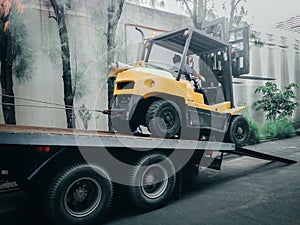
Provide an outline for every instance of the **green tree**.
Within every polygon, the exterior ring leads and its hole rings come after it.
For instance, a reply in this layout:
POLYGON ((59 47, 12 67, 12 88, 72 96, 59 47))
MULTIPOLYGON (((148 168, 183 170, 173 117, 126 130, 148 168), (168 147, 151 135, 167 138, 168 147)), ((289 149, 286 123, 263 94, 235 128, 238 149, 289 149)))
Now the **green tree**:
POLYGON ((2 104, 2 108, 5 124, 16 124, 14 90, 13 75, 15 75, 18 80, 25 80, 31 76, 32 64, 32 53, 28 47, 27 38, 28 34, 21 14, 22 14, 24 7, 20 1, 14 0, 0 0, 0 54, 1 72, 2 104))
POLYGON ((255 91, 256 94, 262 94, 261 98, 255 102, 254 101, 254 106, 256 110, 262 110, 266 115, 267 120, 275 121, 277 119, 281 119, 291 117, 299 104, 295 101, 296 97, 295 93, 293 89, 299 88, 296 83, 292 83, 285 87, 285 89, 283 92, 278 89, 277 85, 271 82, 268 82, 263 86, 258 87, 255 91))
POLYGON ((75 128, 74 113, 73 105, 74 103, 74 93, 72 87, 72 75, 71 70, 70 53, 70 49, 68 31, 66 23, 66 15, 65 13, 67 9, 71 9, 71 4, 72 0, 65 0, 61 1, 53 0, 49 0, 50 3, 54 11, 55 16, 48 15, 56 21, 58 28, 60 42, 61 48, 61 55, 63 75, 64 91, 64 99, 65 107, 67 122, 67 128, 75 128))

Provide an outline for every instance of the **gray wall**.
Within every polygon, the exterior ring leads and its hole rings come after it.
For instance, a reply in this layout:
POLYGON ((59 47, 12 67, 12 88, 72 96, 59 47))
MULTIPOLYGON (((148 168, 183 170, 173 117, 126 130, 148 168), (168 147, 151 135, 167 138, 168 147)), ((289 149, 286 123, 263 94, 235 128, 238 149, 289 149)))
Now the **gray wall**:
MULTIPOLYGON (((300 36, 294 33, 287 31, 283 32, 274 29, 274 33, 267 33, 269 34, 259 33, 259 40, 265 44, 261 46, 255 45, 252 39, 250 43, 250 75, 254 75, 259 77, 274 78, 274 82, 277 84, 279 89, 284 90, 284 87, 293 82, 300 84, 300 69, 299 46, 297 49, 297 43, 299 42, 300 36)), ((241 105, 246 104, 250 110, 250 113, 256 121, 260 122, 264 121, 263 113, 255 111, 252 105, 254 101, 258 100, 259 95, 254 94, 255 90, 258 86, 264 85, 267 81, 260 81, 236 79, 234 80, 243 83, 241 84, 235 84, 234 90, 236 102, 241 105)), ((300 120, 300 111, 299 107, 293 117, 294 120, 300 120)), ((297 93, 297 101, 300 102, 300 93, 298 88, 297 93)))
MULTIPOLYGON (((25 9, 24 16, 29 35, 29 41, 30 47, 34 53, 34 65, 33 78, 25 83, 15 82, 14 90, 16 96, 28 99, 33 99, 50 103, 61 104, 58 110, 56 105, 38 103, 16 98, 16 110, 17 124, 54 127, 66 127, 65 113, 63 109, 63 87, 59 44, 57 26, 54 20, 48 18, 48 6, 41 4, 43 0, 30 0, 25 9), (23 107, 29 105, 35 107, 23 107)), ((68 11, 67 19, 71 49, 72 73, 83 74, 79 87, 86 87, 78 90, 75 100, 77 128, 83 128, 83 124, 77 111, 83 104, 91 110, 92 116, 87 128, 107 130, 107 116, 93 112, 94 109, 107 109, 106 58, 105 32, 106 28, 106 6, 95 0, 76 0, 72 6, 72 11, 68 11), (96 20, 94 13, 99 14, 96 20)), ((149 8, 126 3, 118 27, 118 35, 117 39, 118 45, 116 60, 128 63, 136 61, 138 45, 141 40, 140 34, 135 29, 135 25, 144 31, 146 37, 175 29, 192 24, 189 18, 149 8)), ((294 40, 287 39, 288 49, 281 49, 281 39, 276 37, 276 47, 270 47, 266 45, 261 49, 251 44, 251 75, 275 77, 279 85, 293 81, 300 82, 299 74, 300 68, 299 50, 294 49, 294 40)), ((234 89, 235 100, 238 105, 247 104, 250 108, 251 113, 258 121, 263 120, 262 114, 254 111, 251 106, 256 97, 253 92, 257 86, 264 82, 241 80, 242 84, 235 84, 234 89)), ((4 123, 1 106, 0 107, 0 123, 4 123)), ((300 119, 300 112, 296 118, 300 119)))

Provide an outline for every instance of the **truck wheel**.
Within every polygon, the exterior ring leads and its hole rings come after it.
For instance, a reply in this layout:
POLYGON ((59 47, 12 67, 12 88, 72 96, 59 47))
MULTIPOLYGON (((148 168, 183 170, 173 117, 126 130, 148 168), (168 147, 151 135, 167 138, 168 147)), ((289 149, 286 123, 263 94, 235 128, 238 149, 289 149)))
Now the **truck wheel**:
POLYGON ((250 130, 248 122, 245 117, 241 116, 235 116, 237 117, 233 117, 228 131, 228 135, 230 142, 234 143, 237 147, 241 147, 246 145, 248 143, 250 135, 250 130))
POLYGON ((167 203, 173 193, 176 181, 176 174, 174 166, 172 162, 165 156, 161 154, 157 153, 146 156, 136 163, 135 168, 131 175, 131 182, 129 186, 129 190, 131 201, 133 205, 142 210, 147 211, 155 209, 161 207, 167 203))
POLYGON ((54 179, 51 183, 48 190, 46 210, 51 219, 54 223, 52 224, 92 224, 98 222, 104 215, 110 206, 111 204, 113 193, 113 187, 108 175, 105 171, 98 167, 84 164, 80 164, 69 168, 65 170, 54 179))
POLYGON ((152 136, 164 138, 171 138, 180 133, 181 124, 180 117, 178 112, 172 103, 166 100, 157 100, 150 105, 146 113, 146 124, 152 136))

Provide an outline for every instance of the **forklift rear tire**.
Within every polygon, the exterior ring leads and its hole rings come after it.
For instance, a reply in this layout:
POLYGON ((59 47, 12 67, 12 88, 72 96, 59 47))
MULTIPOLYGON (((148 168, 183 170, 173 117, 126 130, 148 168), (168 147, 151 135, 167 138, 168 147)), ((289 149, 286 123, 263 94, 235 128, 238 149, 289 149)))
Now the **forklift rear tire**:
POLYGON ((250 130, 249 125, 247 119, 243 116, 234 116, 232 120, 229 128, 228 132, 227 132, 230 142, 234 143, 237 147, 241 147, 247 145, 249 141, 250 135, 250 130))
POLYGON ((128 186, 129 190, 129 194, 131 199, 132 204, 143 211, 147 211, 156 209, 161 207, 165 205, 171 197, 174 191, 175 186, 176 182, 176 175, 175 168, 172 162, 165 155, 158 153, 154 153, 140 159, 136 164, 131 174, 130 185, 128 186))
POLYGON ((146 124, 152 136, 156 137, 165 138, 171 138, 179 134, 180 133, 181 123, 179 111, 176 108, 175 104, 167 100, 162 99, 160 100, 154 101, 149 107, 146 113, 146 124))

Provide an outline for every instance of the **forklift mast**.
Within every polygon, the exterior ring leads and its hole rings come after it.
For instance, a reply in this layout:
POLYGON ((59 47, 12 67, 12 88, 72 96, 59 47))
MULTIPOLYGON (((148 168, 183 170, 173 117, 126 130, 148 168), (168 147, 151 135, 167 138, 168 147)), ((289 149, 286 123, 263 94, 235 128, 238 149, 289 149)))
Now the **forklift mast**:
POLYGON ((233 107, 234 105, 233 92, 232 81, 232 77, 237 78, 241 75, 248 74, 250 69, 249 50, 249 26, 247 26, 229 31, 228 24, 228 20, 224 16, 215 20, 203 23, 202 30, 211 35, 228 43, 229 49, 225 51, 217 51, 213 50, 200 55, 201 61, 202 59, 214 74, 216 80, 222 84, 225 100, 231 101, 233 107))
MULTIPOLYGON (((207 33, 224 41, 229 43, 230 47, 230 54, 231 58, 230 60, 231 64, 232 76, 237 78, 241 75, 250 73, 249 38, 249 26, 245 26, 240 28, 232 29, 234 30, 229 30, 228 25, 228 20, 224 16, 215 20, 203 23, 202 29, 207 33)), ((216 72, 216 77, 218 78, 221 69, 225 59, 223 52, 211 52, 211 59, 208 59, 208 65, 210 65, 211 69, 216 72)))

